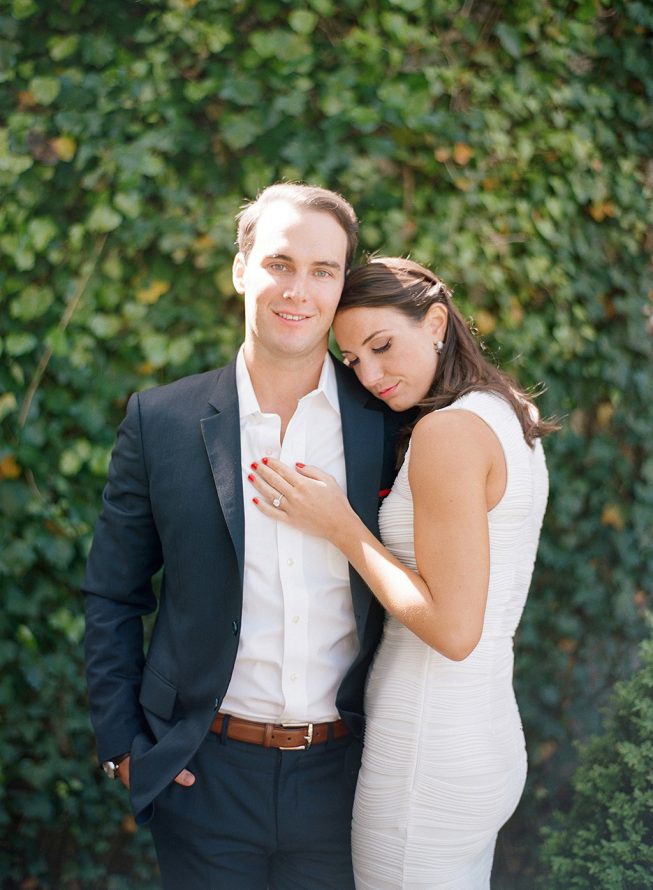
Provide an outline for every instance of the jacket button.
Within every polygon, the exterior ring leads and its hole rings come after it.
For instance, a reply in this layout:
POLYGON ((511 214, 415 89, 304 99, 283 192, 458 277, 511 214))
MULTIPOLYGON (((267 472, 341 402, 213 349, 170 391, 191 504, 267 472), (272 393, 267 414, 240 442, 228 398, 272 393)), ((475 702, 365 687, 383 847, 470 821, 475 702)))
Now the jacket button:
POLYGON ((235 637, 236 635, 237 637, 239 630, 239 623, 237 620, 233 620, 235 621, 232 621, 232 631, 235 637))

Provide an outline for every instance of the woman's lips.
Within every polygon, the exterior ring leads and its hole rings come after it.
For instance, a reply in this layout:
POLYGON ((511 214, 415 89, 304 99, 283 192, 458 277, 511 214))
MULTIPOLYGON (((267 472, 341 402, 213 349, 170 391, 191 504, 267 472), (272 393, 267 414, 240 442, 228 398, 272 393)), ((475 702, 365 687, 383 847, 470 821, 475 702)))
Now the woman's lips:
POLYGON ((397 383, 392 386, 382 390, 378 391, 377 394, 379 398, 386 398, 390 395, 392 395, 397 388, 400 383, 397 383))

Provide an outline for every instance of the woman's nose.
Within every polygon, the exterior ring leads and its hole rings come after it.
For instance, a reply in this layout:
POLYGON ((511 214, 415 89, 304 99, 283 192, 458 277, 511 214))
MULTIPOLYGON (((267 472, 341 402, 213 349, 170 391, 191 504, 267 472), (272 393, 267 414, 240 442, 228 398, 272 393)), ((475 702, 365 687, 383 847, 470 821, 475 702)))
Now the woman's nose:
POLYGON ((361 360, 358 367, 355 369, 359 371, 359 379, 363 386, 369 389, 373 388, 382 378, 383 374, 382 370, 377 362, 364 362, 361 360))

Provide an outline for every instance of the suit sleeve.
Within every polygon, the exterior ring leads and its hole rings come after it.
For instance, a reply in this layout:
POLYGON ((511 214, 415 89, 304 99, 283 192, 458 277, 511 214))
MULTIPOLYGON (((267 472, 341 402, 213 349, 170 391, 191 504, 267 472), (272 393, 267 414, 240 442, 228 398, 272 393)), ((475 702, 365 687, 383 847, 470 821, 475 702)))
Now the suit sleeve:
POLYGON ((142 440, 140 399, 138 393, 130 398, 126 416, 120 427, 111 460, 101 513, 97 523, 82 588, 85 601, 86 627, 86 668, 92 722, 95 730, 99 757, 104 760, 130 750, 134 736, 148 729, 138 700, 144 661, 143 638, 143 616, 156 610, 156 600, 152 587, 152 577, 162 565, 161 545, 152 513, 142 440))

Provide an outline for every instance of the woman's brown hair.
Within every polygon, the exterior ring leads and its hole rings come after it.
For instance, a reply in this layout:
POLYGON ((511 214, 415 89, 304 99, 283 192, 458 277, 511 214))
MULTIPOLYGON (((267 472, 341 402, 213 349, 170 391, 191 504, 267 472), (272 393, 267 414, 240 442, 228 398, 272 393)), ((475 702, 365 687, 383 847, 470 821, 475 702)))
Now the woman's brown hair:
POLYGON ((427 396, 419 405, 420 411, 414 423, 430 411, 447 406, 463 395, 472 391, 491 391, 503 397, 513 408, 520 422, 526 442, 530 444, 559 428, 556 422, 541 420, 533 401, 533 396, 527 395, 512 378, 492 365, 483 355, 481 347, 453 302, 451 291, 441 279, 428 269, 413 261, 397 257, 373 257, 367 264, 356 269, 348 275, 338 309, 338 313, 353 308, 395 308, 416 322, 422 321, 432 303, 442 303, 448 310, 447 326, 435 375, 427 396))

